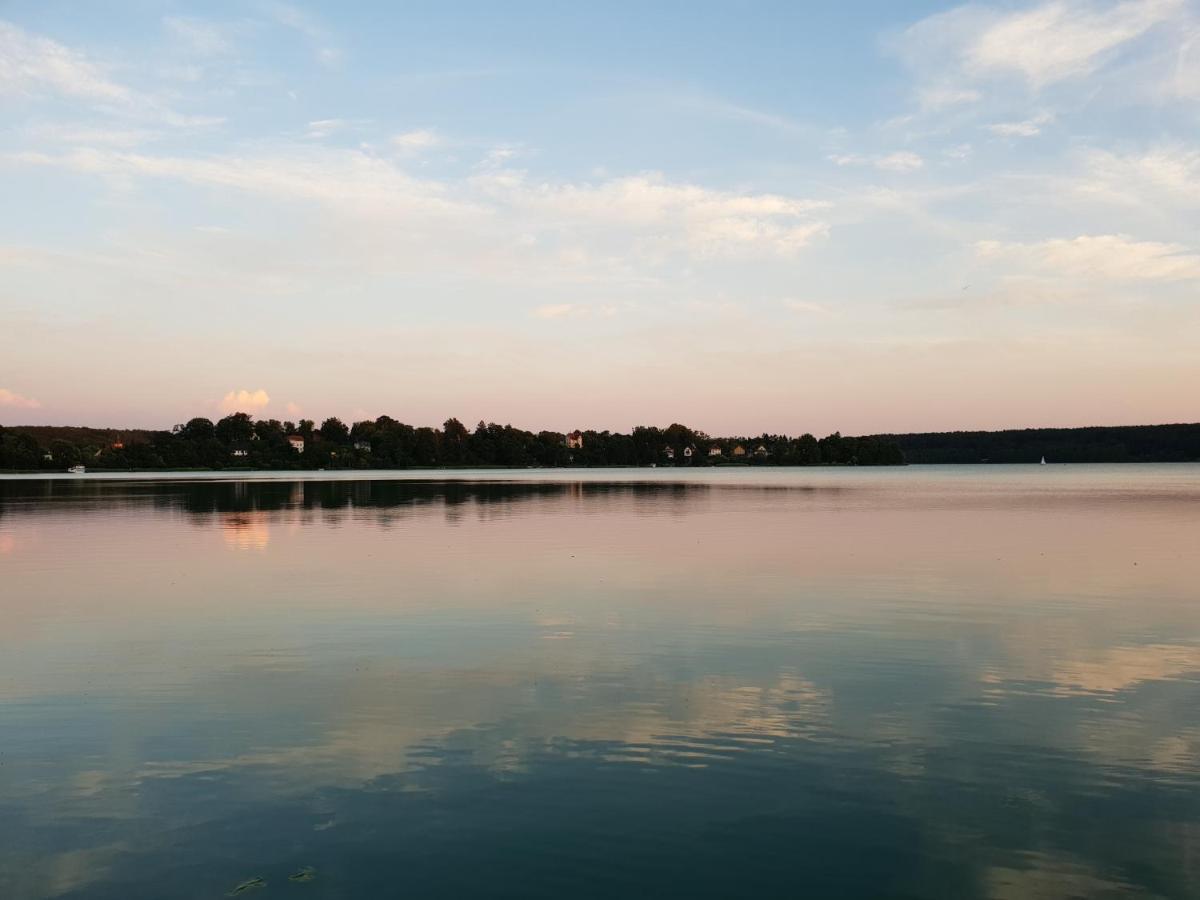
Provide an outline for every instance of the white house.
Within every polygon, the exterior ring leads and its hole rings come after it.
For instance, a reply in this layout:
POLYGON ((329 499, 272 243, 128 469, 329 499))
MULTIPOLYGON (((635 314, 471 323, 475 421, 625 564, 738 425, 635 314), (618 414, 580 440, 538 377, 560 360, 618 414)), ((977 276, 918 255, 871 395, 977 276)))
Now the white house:
POLYGON ((675 452, 673 447, 667 446, 664 451, 666 458, 670 460, 674 460, 675 456, 675 452))
POLYGON ((304 453, 305 443, 304 438, 299 435, 289 435, 287 438, 289 444, 297 453, 304 453))
POLYGON ((683 453, 684 457, 690 459, 693 455, 695 451, 695 447, 689 445, 683 449, 683 453))
POLYGON ((241 448, 236 448, 231 451, 231 455, 234 457, 248 457, 248 450, 241 448))
POLYGON ((354 441, 354 449, 362 452, 370 453, 372 448, 370 442, 364 440, 354 441))
POLYGON ((717 457, 722 456, 722 449, 718 446, 714 445, 709 448, 708 453, 708 457, 717 457))

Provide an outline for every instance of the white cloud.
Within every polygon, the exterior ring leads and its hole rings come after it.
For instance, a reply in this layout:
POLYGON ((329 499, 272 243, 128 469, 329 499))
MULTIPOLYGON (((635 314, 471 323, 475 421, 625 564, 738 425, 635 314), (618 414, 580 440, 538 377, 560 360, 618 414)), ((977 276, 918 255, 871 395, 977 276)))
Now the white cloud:
POLYGON ((1012 262, 1032 268, 1078 278, 1120 281, 1179 281, 1200 279, 1200 256, 1177 244, 1133 240, 1123 235, 1082 235, 1072 239, 1057 239, 1034 243, 1008 243, 996 241, 980 241, 974 245, 980 258, 993 261, 1012 262))
POLYGON ((98 101, 123 104, 131 101, 132 93, 125 87, 111 80, 102 68, 90 62, 82 55, 55 41, 29 33, 8 22, 0 21, 0 93, 21 95, 58 94, 98 101))
POLYGON ((1176 15, 1184 6, 1182 0, 1131 0, 1100 8, 1096 5, 1056 0, 1028 10, 1002 16, 974 37, 964 49, 964 60, 968 70, 977 73, 1013 71, 1021 75, 1033 86, 1042 86, 1067 78, 1087 74, 1099 66, 1109 53, 1176 15))
MULTIPOLYGON (((1054 85, 1074 83, 1087 88, 1091 97, 1103 86, 1108 96, 1141 103, 1188 96, 1186 87, 1189 45, 1198 33, 1187 0, 1052 0, 1008 11, 972 2, 925 18, 892 39, 891 46, 916 74, 915 98, 923 113, 939 113, 969 104, 986 104, 991 96, 1025 97, 1011 94, 1012 88, 1040 91, 1054 85)), ((1031 136, 1024 133, 1012 133, 1008 136, 1031 136)))
POLYGON ((10 390, 4 388, 0 388, 0 407, 15 409, 37 409, 41 408, 41 403, 35 399, 26 397, 10 390))
POLYGON ((221 410, 226 413, 241 412, 256 412, 267 406, 270 402, 270 398, 266 391, 262 389, 251 391, 244 389, 229 391, 222 399, 220 403, 221 410))
POLYGON ((790 256, 829 230, 826 223, 808 220, 814 212, 827 208, 827 203, 769 194, 736 193, 671 182, 658 173, 612 179, 595 184, 529 182, 522 173, 503 171, 475 177, 474 181, 486 195, 553 222, 580 226, 609 225, 629 233, 642 230, 663 246, 681 248, 698 257, 737 255, 748 252, 790 256))
POLYGON ((312 139, 322 139, 344 128, 347 124, 346 120, 342 119, 333 118, 329 119, 315 120, 309 122, 305 136, 312 139))
POLYGON ((303 411, 299 405, 293 401, 288 401, 285 406, 285 412, 291 416, 300 416, 303 411))
POLYGON ((923 167, 925 161, 917 154, 906 151, 898 151, 884 155, 847 154, 832 155, 828 158, 838 166, 870 166, 882 171, 887 171, 899 173, 910 173, 923 167))
POLYGON ((359 252, 372 247, 380 265, 428 267, 435 260, 456 259, 456 269, 481 265, 494 272, 555 271, 561 276, 622 270, 631 275, 639 263, 645 271, 678 254, 698 260, 794 256, 829 231, 818 215, 829 203, 774 194, 714 189, 670 180, 656 173, 588 182, 534 181, 523 172, 500 168, 477 170, 459 178, 418 178, 408 174, 397 161, 361 150, 290 144, 261 155, 165 156, 81 147, 60 155, 27 152, 9 156, 9 160, 67 168, 100 176, 129 189, 148 179, 165 179, 250 195, 272 197, 290 204, 317 204, 340 216, 339 234, 359 252))
POLYGON ((1054 122, 1054 115, 1044 112, 1019 122, 997 122, 986 127, 988 131, 1001 137, 1031 137, 1042 133, 1042 126, 1054 122))
POLYGON ((395 135, 391 140, 392 144, 398 151, 408 154, 416 153, 429 149, 442 143, 441 137, 432 130, 424 129, 415 130, 395 135))
POLYGON ((89 60, 82 54, 50 39, 29 33, 10 23, 0 20, 0 95, 12 95, 30 98, 64 98, 86 101, 97 111, 135 118, 151 119, 173 127, 186 128, 206 127, 222 123, 225 118, 217 116, 184 114, 171 108, 156 96, 134 90, 113 80, 104 67, 89 60))
POLYGON ((1077 182, 1076 188, 1081 193, 1136 205, 1148 205, 1159 210, 1175 208, 1181 204, 1192 212, 1200 201, 1200 151, 1187 146, 1161 146, 1142 154, 1118 154, 1105 151, 1093 151, 1086 156, 1084 163, 1085 176, 1077 182))

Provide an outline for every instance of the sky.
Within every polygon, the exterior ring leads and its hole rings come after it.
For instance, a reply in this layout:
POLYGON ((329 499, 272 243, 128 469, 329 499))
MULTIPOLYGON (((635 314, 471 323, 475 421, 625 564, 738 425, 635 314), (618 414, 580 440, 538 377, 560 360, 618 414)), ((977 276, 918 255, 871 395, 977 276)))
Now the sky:
POLYGON ((329 3, 0 0, 0 423, 156 427, 237 410, 280 419, 389 416, 421 426, 454 417, 560 431, 682 422, 713 434, 877 432, 1200 421, 1200 0, 948 4, 928 2, 329 3))

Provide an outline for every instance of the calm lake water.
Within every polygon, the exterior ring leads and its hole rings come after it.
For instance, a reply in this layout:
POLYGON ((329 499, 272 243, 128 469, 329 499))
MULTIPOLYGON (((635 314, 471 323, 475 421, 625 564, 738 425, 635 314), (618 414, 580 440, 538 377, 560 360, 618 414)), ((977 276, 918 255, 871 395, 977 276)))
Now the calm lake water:
POLYGON ((879 897, 936 898, 1200 897, 1200 465, 701 471, 686 477, 664 470, 459 473, 455 482, 427 473, 44 479, 0 479, 0 898, 256 898, 879 897))

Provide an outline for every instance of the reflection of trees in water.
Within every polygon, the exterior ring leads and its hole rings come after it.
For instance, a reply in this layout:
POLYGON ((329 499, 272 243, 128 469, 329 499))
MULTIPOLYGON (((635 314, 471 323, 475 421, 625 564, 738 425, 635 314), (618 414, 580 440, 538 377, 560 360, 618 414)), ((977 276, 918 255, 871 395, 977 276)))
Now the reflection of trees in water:
POLYGON ((318 510, 330 512, 351 509, 397 510, 441 505, 452 520, 468 507, 479 507, 485 514, 499 512, 506 506, 543 501, 576 501, 591 505, 608 500, 624 503, 633 500, 637 508, 662 511, 664 502, 685 502, 714 490, 712 485, 673 483, 517 483, 450 481, 211 481, 173 482, 59 481, 0 482, 0 515, 9 507, 31 513, 61 510, 111 512, 115 508, 144 508, 200 514, 263 512, 286 510, 318 510))

